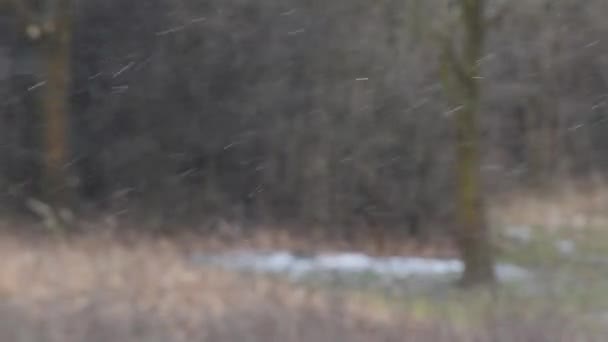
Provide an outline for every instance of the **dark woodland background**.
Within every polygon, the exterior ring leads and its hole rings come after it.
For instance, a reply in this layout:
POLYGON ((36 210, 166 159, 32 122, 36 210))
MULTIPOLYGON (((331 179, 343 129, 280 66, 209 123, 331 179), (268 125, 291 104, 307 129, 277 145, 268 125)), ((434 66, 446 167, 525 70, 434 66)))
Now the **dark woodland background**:
MULTIPOLYGON (((78 194, 81 206, 127 215, 143 214, 161 218, 167 228, 174 222, 220 217, 245 222, 295 222, 335 228, 379 225, 419 236, 446 230, 453 220, 454 164, 454 110, 445 101, 440 80, 437 47, 428 32, 443 19, 447 6, 400 0, 302 0, 264 1, 242 0, 106 0, 77 2, 73 14, 72 66, 69 183, 78 194)), ((488 28, 486 54, 482 61, 482 173, 489 197, 523 189, 544 190, 572 181, 602 181, 608 167, 608 45, 601 43, 608 34, 605 1, 521 1, 508 5, 504 14, 488 28)), ((11 32, 13 16, 8 14, 0 19, 3 34, 0 51, 0 207, 9 212, 19 211, 24 200, 40 193, 41 123, 35 109, 43 79, 33 49, 17 32, 11 32)), ((499 6, 490 1, 489 11, 499 6)))

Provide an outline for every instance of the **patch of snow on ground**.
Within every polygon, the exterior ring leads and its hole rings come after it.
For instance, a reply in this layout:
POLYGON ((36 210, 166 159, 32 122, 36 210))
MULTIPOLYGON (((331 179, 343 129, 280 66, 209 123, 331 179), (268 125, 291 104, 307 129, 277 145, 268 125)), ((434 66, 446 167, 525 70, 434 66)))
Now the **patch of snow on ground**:
POLYGON ((525 226, 515 226, 507 227, 504 231, 504 236, 509 239, 521 243, 528 243, 532 241, 533 237, 532 228, 524 225, 525 226))
MULTIPOLYGON (((407 278, 413 276, 433 276, 454 275, 462 272, 463 268, 462 261, 455 259, 442 259, 407 257, 373 257, 359 253, 343 253, 321 254, 309 257, 298 256, 286 251, 278 251, 269 253, 259 252, 243 252, 214 256, 196 255, 193 259, 195 263, 202 264, 214 265, 230 269, 268 273, 285 274, 293 278, 298 278, 312 273, 325 272, 331 272, 348 274, 359 273, 371 273, 388 278, 407 278)), ((498 278, 503 281, 517 280, 530 276, 529 271, 518 266, 507 264, 499 264, 496 268, 498 278)))
POLYGON ((555 247, 559 252, 561 254, 566 256, 574 254, 576 251, 576 246, 574 242, 570 240, 563 239, 555 242, 555 247))

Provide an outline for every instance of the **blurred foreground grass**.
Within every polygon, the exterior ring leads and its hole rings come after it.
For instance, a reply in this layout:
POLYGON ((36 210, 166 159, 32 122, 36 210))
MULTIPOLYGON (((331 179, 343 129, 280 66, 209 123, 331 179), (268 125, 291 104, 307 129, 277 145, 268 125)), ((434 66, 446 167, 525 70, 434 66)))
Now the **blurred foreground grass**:
POLYGON ((408 280, 388 287, 376 285, 372 275, 363 275, 359 286, 342 282, 314 282, 294 284, 280 278, 238 274, 192 264, 187 256, 190 251, 208 245, 208 241, 141 237, 125 239, 89 234, 61 240, 25 237, 7 233, 0 237, 0 341, 251 341, 570 341, 604 341, 608 331, 608 265, 601 262, 601 255, 608 255, 608 240, 601 229, 578 234, 567 231, 546 232, 541 229, 532 229, 533 237, 526 241, 498 240, 501 260, 508 260, 531 269, 536 275, 533 281, 465 292, 454 287, 448 282, 427 284, 412 291, 408 280), (568 254, 561 253, 555 243, 565 239, 571 240, 576 248, 568 254))

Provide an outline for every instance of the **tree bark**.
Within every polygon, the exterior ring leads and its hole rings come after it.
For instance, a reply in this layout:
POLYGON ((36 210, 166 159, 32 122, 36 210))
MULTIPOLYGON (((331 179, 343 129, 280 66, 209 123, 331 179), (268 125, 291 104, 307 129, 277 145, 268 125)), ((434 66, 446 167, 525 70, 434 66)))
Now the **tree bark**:
POLYGON ((44 129, 44 191, 49 200, 60 205, 66 205, 68 201, 69 191, 67 172, 67 167, 69 155, 69 106, 70 68, 71 19, 71 0, 56 0, 54 11, 49 27, 51 30, 45 38, 44 51, 46 55, 47 79, 43 101, 42 110, 44 129))
POLYGON ((480 92, 479 62, 482 58, 485 29, 484 0, 460 0, 459 5, 463 36, 458 56, 454 50, 451 37, 444 42, 442 67, 443 83, 451 103, 455 108, 456 137, 457 207, 457 218, 458 222, 457 241, 460 247, 464 266, 464 270, 461 281, 463 285, 468 286, 491 283, 495 280, 492 251, 485 213, 480 167, 480 143, 478 123, 480 92))

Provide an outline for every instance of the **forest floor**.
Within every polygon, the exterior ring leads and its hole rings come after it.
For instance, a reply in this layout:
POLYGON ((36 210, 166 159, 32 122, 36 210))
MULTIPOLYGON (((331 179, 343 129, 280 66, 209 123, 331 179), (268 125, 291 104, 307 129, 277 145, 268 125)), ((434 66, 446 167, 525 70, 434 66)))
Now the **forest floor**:
MULTIPOLYGON (((534 283, 509 283, 490 289, 463 291, 446 282, 423 287, 423 291, 389 291, 380 277, 372 275, 331 282, 310 278, 295 281, 279 274, 266 275, 239 271, 193 262, 194 252, 223 253, 239 250, 289 250, 295 253, 319 253, 323 251, 357 251, 366 255, 396 254, 423 257, 452 258, 455 254, 453 248, 441 242, 426 247, 394 239, 382 243, 385 253, 374 244, 303 240, 276 233, 253 236, 238 242, 227 242, 226 237, 183 236, 177 238, 91 233, 61 238, 19 232, 13 228, 0 235, 0 341, 75 341, 164 341, 362 341, 604 341, 608 333, 608 264, 600 255, 608 255, 608 236, 600 229, 576 232, 566 229, 549 231, 521 225, 505 231, 498 241, 499 260, 524 267, 535 274, 534 283)), ((412 279, 402 279, 390 285, 408 289, 412 279)))

